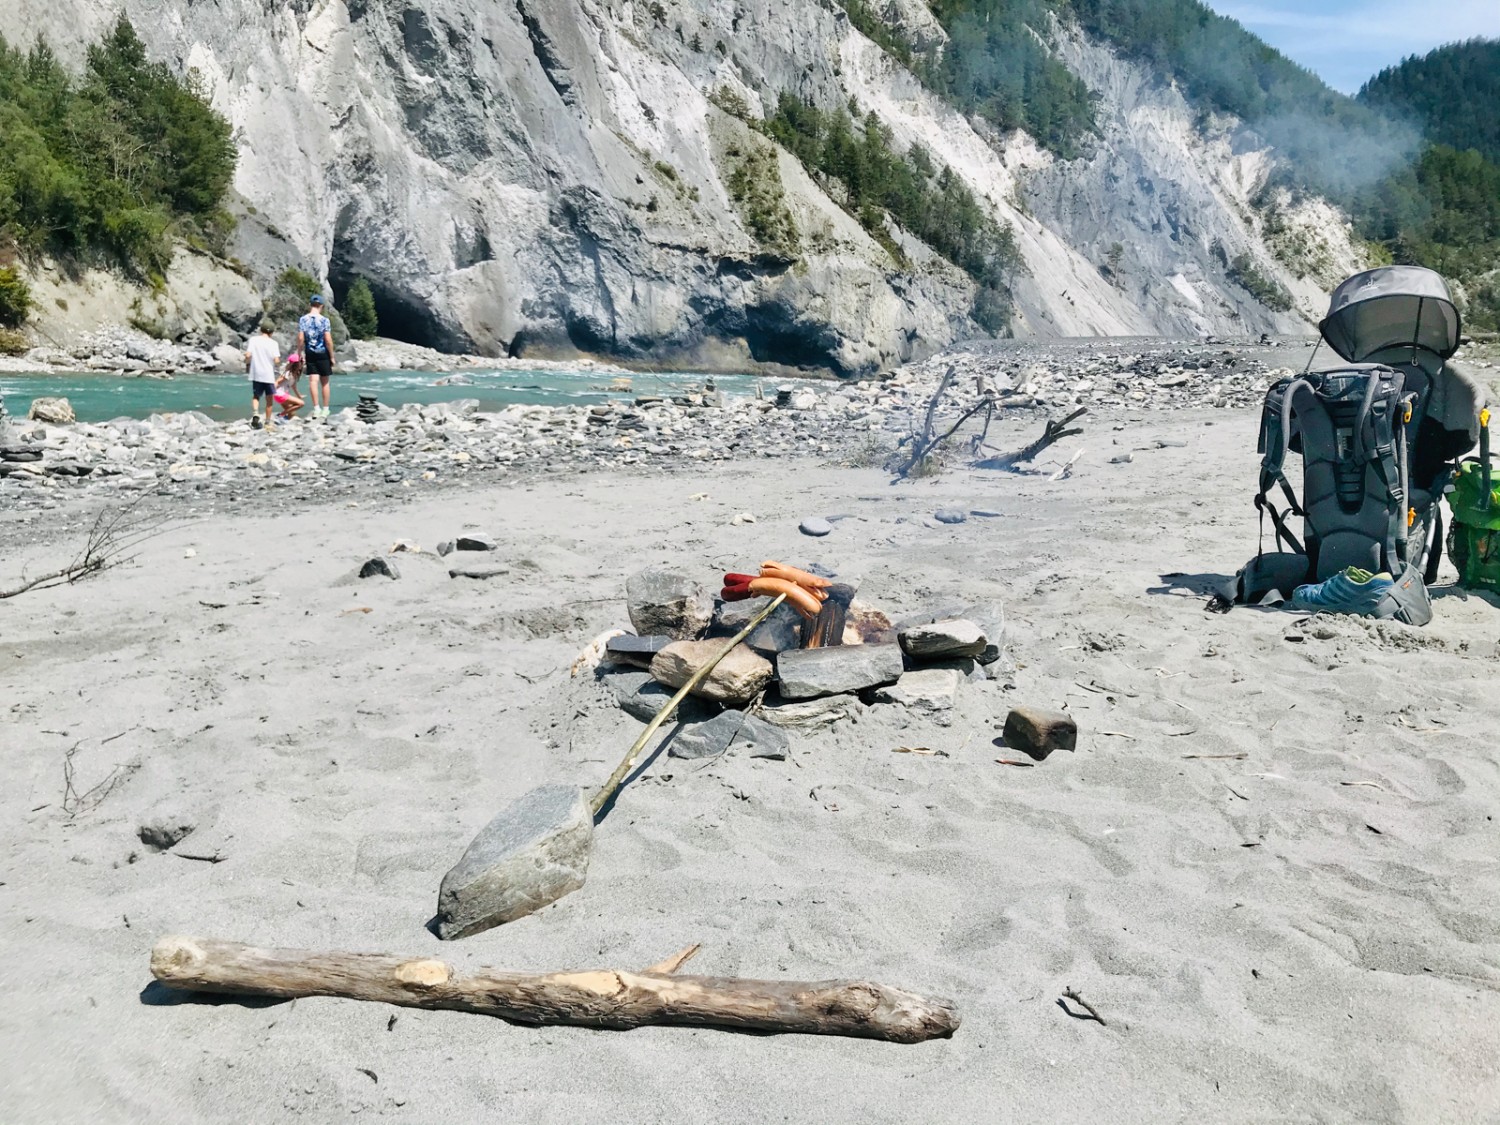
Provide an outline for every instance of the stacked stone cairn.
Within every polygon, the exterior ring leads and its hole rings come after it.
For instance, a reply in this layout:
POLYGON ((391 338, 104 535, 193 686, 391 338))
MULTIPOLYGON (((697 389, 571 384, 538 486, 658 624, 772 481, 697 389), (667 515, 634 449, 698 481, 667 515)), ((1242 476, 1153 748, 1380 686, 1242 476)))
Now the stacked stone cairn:
POLYGON ((366 424, 374 424, 380 420, 381 410, 377 395, 362 393, 359 396, 359 403, 356 409, 356 414, 359 420, 366 424))
MULTIPOLYGON (((948 725, 963 680, 987 678, 986 668, 999 660, 1001 620, 998 609, 959 607, 893 624, 885 614, 856 600, 847 613, 843 645, 801 649, 802 618, 788 604, 780 607, 725 658, 671 715, 678 727, 667 743, 668 754, 682 758, 713 757, 731 751, 780 760, 790 753, 788 730, 824 726, 878 704, 896 704, 948 725)), ((634 631, 608 640, 601 677, 614 691, 622 709, 640 721, 650 721, 697 669, 707 662, 766 605, 766 599, 726 603, 690 575, 659 566, 636 573, 627 583, 628 612, 634 631)))

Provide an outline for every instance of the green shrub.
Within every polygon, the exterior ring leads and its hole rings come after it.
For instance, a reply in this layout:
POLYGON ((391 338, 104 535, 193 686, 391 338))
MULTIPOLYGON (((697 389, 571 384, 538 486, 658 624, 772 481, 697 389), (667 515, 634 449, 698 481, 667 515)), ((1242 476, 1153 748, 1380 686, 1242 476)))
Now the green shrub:
POLYGON ((734 168, 726 182, 731 199, 736 205, 748 229, 762 247, 794 257, 799 249, 799 237, 795 222, 787 206, 775 150, 761 140, 758 146, 753 145, 734 168))
POLYGON ((370 339, 378 334, 378 316, 372 291, 368 282, 362 277, 357 277, 350 287, 343 304, 342 313, 350 336, 356 339, 370 339))
POLYGON ((83 76, 72 77, 44 43, 24 53, 0 41, 0 206, 0 238, 28 251, 112 258, 142 278, 163 274, 171 261, 174 234, 220 246, 231 222, 221 205, 232 180, 236 158, 229 124, 163 64, 150 62, 132 26, 123 18, 101 42, 89 48, 83 76))
POLYGON ((29 286, 14 267, 0 267, 0 327, 19 328, 26 320, 31 310, 32 300, 29 286))
POLYGON ((1274 311, 1285 312, 1293 309, 1293 301, 1287 290, 1275 279, 1261 270, 1248 253, 1241 253, 1230 262, 1227 272, 1229 278, 1252 295, 1259 302, 1274 311))
POLYGON ((13 356, 21 356, 30 350, 30 344, 25 335, 16 329, 0 328, 0 355, 13 356))

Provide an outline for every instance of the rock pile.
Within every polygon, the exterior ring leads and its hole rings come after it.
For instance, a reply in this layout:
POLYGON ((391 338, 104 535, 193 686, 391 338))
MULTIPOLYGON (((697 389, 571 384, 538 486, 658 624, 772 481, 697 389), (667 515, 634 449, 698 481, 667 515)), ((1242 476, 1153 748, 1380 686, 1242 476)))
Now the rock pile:
MULTIPOLYGON (((843 645, 801 649, 801 619, 785 605, 715 667, 678 709, 676 735, 667 743, 669 754, 680 757, 711 757, 733 748, 756 757, 785 757, 790 749, 785 729, 823 726, 882 703, 920 712, 947 726, 965 680, 987 678, 986 667, 999 660, 1002 623, 997 612, 976 606, 967 618, 962 609, 921 616, 896 627, 880 612, 856 602, 850 607, 843 645)), ((600 676, 612 687, 621 708, 642 722, 649 721, 693 674, 720 652, 727 640, 765 606, 767 599, 725 603, 688 576, 666 568, 650 568, 631 577, 627 584, 628 613, 638 632, 615 635, 606 642, 600 676)))

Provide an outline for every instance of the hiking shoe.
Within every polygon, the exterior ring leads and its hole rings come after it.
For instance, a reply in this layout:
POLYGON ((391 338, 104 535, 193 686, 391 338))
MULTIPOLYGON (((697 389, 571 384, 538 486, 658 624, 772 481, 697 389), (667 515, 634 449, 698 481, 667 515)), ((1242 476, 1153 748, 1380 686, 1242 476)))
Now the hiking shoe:
POLYGON ((1321 583, 1300 586, 1295 589, 1291 603, 1293 610, 1338 613, 1363 616, 1374 616, 1384 594, 1394 586, 1394 579, 1387 573, 1374 574, 1352 566, 1321 583))

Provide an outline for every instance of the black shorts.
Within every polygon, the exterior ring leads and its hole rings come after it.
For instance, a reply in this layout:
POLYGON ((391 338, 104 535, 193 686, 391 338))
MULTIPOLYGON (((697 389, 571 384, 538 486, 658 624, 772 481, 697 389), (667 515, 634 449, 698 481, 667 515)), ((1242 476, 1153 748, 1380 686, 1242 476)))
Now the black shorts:
POLYGON ((305 353, 305 366, 309 374, 327 377, 332 375, 333 371, 332 356, 327 352, 317 352, 309 351, 305 353))
POLYGON ((252 394, 254 399, 258 400, 264 397, 269 399, 274 396, 275 386, 273 382, 268 382, 252 381, 252 394))

